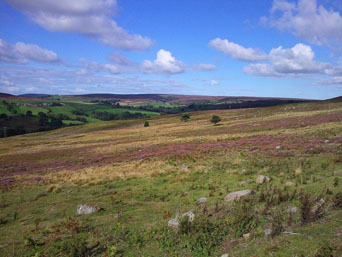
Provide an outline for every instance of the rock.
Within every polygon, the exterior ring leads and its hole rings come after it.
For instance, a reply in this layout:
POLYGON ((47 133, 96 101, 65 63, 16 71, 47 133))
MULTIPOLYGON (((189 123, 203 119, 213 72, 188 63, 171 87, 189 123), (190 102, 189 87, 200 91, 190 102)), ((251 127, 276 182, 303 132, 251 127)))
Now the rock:
POLYGON ((185 165, 181 165, 180 168, 180 169, 184 169, 185 170, 189 169, 189 166, 185 165))
POLYGON ((258 175, 257 180, 256 178, 256 183, 258 184, 262 184, 266 182, 269 182, 270 180, 271 179, 267 176, 262 175, 258 175))
POLYGON ((242 169, 240 173, 241 174, 243 174, 247 172, 246 169, 242 169))
POLYGON ((290 181, 289 181, 285 183, 285 186, 289 186, 288 187, 296 185, 292 182, 290 181))
POLYGON ((274 148, 277 150, 281 149, 281 145, 280 147, 279 145, 274 148))
POLYGON ((264 230, 264 235, 267 236, 271 235, 272 231, 273 230, 269 228, 264 230))
POLYGON ((176 227, 176 229, 179 225, 179 221, 177 217, 175 218, 174 218, 168 221, 168 226, 171 227, 176 227))
POLYGON ((325 140, 324 142, 325 144, 329 143, 329 140, 325 140))
POLYGON ((77 206, 77 215, 91 214, 92 213, 97 212, 101 210, 102 210, 104 209, 98 206, 92 206, 80 204, 80 205, 77 206))
POLYGON ((247 240, 249 240, 252 235, 250 234, 252 233, 246 233, 248 234, 243 234, 243 238, 247 240))
POLYGON ((189 211, 188 212, 181 214, 183 215, 178 216, 178 215, 174 218, 168 221, 168 225, 169 227, 173 227, 177 228, 179 225, 179 223, 180 219, 185 218, 183 217, 187 216, 190 223, 191 222, 194 220, 195 216, 193 212, 189 211))
POLYGON ((239 185, 243 185, 247 183, 247 181, 245 179, 243 182, 242 180, 239 184, 239 185))
POLYGON ((193 212, 189 211, 187 212, 182 214, 181 216, 182 218, 186 216, 187 216, 189 221, 192 222, 194 220, 195 216, 193 212))
POLYGON ((240 198, 248 195, 251 194, 252 191, 250 190, 240 190, 242 191, 237 191, 230 193, 225 197, 225 201, 232 201, 239 200, 240 198))
POLYGON ((204 197, 202 197, 196 201, 198 202, 196 203, 204 203, 208 201, 208 199, 204 197))
POLYGON ((296 213, 297 211, 297 207, 291 207, 287 209, 287 212, 290 213, 296 213))
POLYGON ((224 254, 220 257, 229 257, 229 254, 224 254))

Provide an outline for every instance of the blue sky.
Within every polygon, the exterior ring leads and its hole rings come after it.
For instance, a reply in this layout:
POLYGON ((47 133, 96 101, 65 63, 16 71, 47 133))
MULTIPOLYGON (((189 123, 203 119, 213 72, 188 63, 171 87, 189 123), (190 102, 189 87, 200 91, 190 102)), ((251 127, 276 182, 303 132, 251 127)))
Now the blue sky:
POLYGON ((43 0, 5 0, 0 2, 0 92, 15 94, 34 93, 64 94, 107 93, 156 93, 212 95, 285 97, 325 99, 342 95, 342 1, 336 0, 243 0, 217 0, 211 1, 185 0, 181 1, 155 0, 138 1, 134 0, 61 0, 57 1, 43 0))

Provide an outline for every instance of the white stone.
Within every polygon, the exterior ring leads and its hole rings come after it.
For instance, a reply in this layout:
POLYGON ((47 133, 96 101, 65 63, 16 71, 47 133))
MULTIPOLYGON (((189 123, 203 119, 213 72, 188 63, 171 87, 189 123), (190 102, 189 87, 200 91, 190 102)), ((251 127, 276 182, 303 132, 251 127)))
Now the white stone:
POLYGON ((265 237, 266 236, 267 236, 271 235, 272 231, 272 229, 268 229, 270 228, 264 230, 265 237))
POLYGON ((239 200, 240 198, 248 195, 251 194, 252 191, 250 190, 240 190, 242 191, 238 191, 230 193, 225 197, 225 201, 232 201, 239 200))
POLYGON ((267 176, 263 175, 258 175, 257 180, 256 178, 256 183, 258 184, 262 184, 266 182, 269 182, 270 180, 271 179, 267 176))
POLYGON ((194 220, 195 216, 193 212, 189 211, 188 212, 181 214, 183 215, 178 216, 178 215, 174 218, 168 221, 168 225, 169 227, 173 227, 177 228, 179 225, 179 221, 180 219, 185 217, 186 216, 188 217, 188 221, 191 222, 194 220))
POLYGON ((224 254, 220 257, 229 257, 229 254, 224 254))
POLYGON ((290 213, 296 213, 297 211, 297 207, 291 207, 287 209, 287 212, 290 213))
POLYGON ((94 206, 84 205, 81 204, 77 206, 77 215, 91 214, 92 213, 97 212, 102 209, 98 206, 94 206))
POLYGON ((202 197, 196 201, 198 202, 196 203, 203 203, 208 202, 208 199, 204 197, 202 197))
POLYGON ((174 218, 168 221, 168 226, 171 227, 178 227, 179 225, 179 221, 177 217, 175 218, 174 218))

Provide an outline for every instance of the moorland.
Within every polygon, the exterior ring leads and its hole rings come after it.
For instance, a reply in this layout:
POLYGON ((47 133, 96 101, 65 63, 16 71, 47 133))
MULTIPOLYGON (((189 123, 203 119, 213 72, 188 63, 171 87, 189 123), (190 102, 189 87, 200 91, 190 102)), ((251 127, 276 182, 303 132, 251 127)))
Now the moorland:
POLYGON ((326 101, 304 102, 250 109, 213 110, 190 112, 190 118, 186 123, 180 119, 181 114, 156 115, 141 119, 88 122, 81 125, 10 137, 0 139, 0 256, 220 256, 226 254, 230 256, 342 256, 342 102, 339 98, 326 101), (77 215, 77 207, 81 204, 94 207, 94 213, 77 215), (231 198, 233 192, 245 190, 245 196, 231 198), (210 122, 214 114, 222 119, 217 125, 210 122), (143 126, 146 120, 150 126, 143 126))

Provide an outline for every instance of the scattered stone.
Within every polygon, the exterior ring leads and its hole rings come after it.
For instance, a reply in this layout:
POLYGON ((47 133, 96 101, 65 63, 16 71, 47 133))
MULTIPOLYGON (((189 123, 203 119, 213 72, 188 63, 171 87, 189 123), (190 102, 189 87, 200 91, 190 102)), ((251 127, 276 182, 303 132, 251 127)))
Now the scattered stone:
POLYGON ((285 186, 289 186, 287 187, 293 186, 296 184, 290 181, 289 181, 285 183, 285 186))
POLYGON ((189 169, 189 166, 185 165, 181 165, 180 168, 180 169, 184 169, 185 170, 189 169))
POLYGON ((224 254, 220 257, 229 257, 229 254, 224 254))
POLYGON ((270 236, 272 232, 272 229, 268 228, 264 230, 264 235, 266 236, 270 236))
POLYGON ((112 216, 117 219, 121 218, 123 216, 120 214, 109 214, 112 216))
POLYGON ((246 240, 249 240, 252 235, 251 233, 246 233, 248 234, 243 234, 243 238, 246 240))
POLYGON ((178 215, 174 218, 168 221, 168 225, 169 227, 173 227, 177 228, 179 225, 179 221, 180 219, 185 217, 186 215, 188 218, 189 222, 192 222, 194 220, 195 216, 193 212, 189 211, 188 212, 181 214, 183 215, 178 216, 178 215))
POLYGON ((245 181, 241 181, 239 184, 239 185, 243 185, 247 183, 247 180, 243 180, 245 181))
POLYGON ((239 200, 240 198, 248 195, 251 194, 252 191, 250 190, 240 190, 242 191, 237 191, 230 193, 225 197, 225 201, 232 201, 239 200))
POLYGON ((247 172, 246 169, 242 169, 240 173, 241 174, 243 174, 247 172))
POLYGON ((329 140, 325 140, 324 142, 325 144, 329 143, 329 140))
POLYGON ((258 176, 256 180, 257 185, 258 184, 262 184, 270 181, 270 178, 268 176, 262 175, 258 175, 258 176))
POLYGON ((295 175, 298 176, 302 174, 302 167, 301 169, 300 167, 295 170, 295 175))
POLYGON ((208 202, 208 199, 204 197, 202 197, 196 201, 198 202, 196 203, 203 203, 208 202))
POLYGON ((279 145, 274 148, 277 150, 281 149, 281 145, 280 147, 279 145))
POLYGON ((77 215, 91 214, 92 213, 97 212, 101 210, 102 210, 104 209, 98 206, 92 206, 80 204, 80 205, 77 206, 77 215))
POLYGON ((182 217, 188 216, 188 220, 191 222, 194 220, 195 216, 193 212, 189 211, 187 212, 182 214, 181 217, 184 218, 182 217))
POLYGON ((297 211, 297 207, 291 207, 287 209, 287 212, 290 213, 296 213, 297 211))

